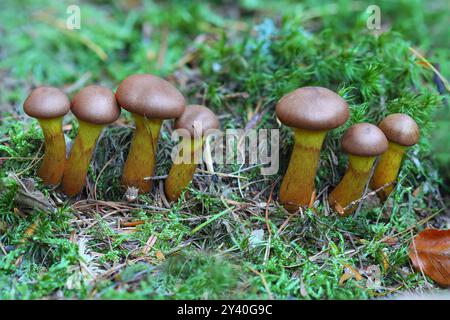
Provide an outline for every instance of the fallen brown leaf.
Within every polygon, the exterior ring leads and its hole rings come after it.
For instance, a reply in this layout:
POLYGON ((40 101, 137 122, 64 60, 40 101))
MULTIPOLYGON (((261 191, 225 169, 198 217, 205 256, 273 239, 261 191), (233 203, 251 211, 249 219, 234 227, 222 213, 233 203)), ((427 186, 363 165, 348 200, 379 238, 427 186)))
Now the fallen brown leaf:
POLYGON ((376 290, 380 288, 381 286, 381 270, 380 266, 376 265, 369 265, 365 270, 365 274, 367 278, 366 284, 366 288, 374 289, 376 290))
POLYGON ((418 270, 420 270, 439 284, 446 287, 450 286, 450 230, 427 229, 418 234, 414 239, 410 245, 408 254, 412 261, 414 266, 418 270))
POLYGON ((363 279, 362 275, 354 268, 352 266, 345 264, 344 265, 344 273, 341 277, 339 281, 339 285, 342 287, 346 281, 347 281, 352 278, 353 278, 357 281, 359 281, 363 279))
MULTIPOLYGON (((56 212, 56 208, 52 200, 39 191, 34 189, 34 182, 30 179, 25 179, 19 180, 15 175, 9 176, 17 181, 18 185, 18 190, 17 190, 13 201, 16 206, 14 212, 20 216, 31 212, 36 209, 43 211, 49 211, 53 213, 56 212)), ((3 180, 0 180, 0 192, 5 188, 5 184, 3 180)))
POLYGON ((165 260, 165 257, 163 253, 159 250, 158 250, 155 255, 156 255, 156 257, 158 261, 162 261, 165 260))
POLYGON ((417 198, 420 194, 422 191, 422 185, 420 185, 412 192, 414 193, 412 193, 415 198, 417 198))
POLYGON ((352 278, 353 278, 353 274, 351 273, 346 273, 348 272, 344 273, 341 277, 339 281, 339 286, 343 286, 345 282, 352 278))
POLYGON ((22 238, 19 242, 21 244, 25 244, 34 234, 37 228, 38 228, 39 220, 37 220, 37 221, 31 224, 25 231, 22 238))
POLYGON ((302 297, 307 297, 308 295, 305 284, 304 285, 303 277, 300 277, 300 293, 302 297))
POLYGON ((396 237, 392 237, 390 236, 386 238, 382 241, 385 243, 390 246, 393 246, 397 244, 399 239, 396 237))

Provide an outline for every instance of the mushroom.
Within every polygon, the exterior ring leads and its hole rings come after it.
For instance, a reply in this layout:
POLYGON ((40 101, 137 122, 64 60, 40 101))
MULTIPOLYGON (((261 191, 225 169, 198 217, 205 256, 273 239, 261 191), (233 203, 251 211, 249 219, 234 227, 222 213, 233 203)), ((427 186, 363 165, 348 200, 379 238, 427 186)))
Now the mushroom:
POLYGON ((43 161, 38 172, 38 176, 42 179, 44 184, 49 185, 55 185, 59 184, 63 175, 65 160, 66 162, 66 146, 62 126, 62 122, 64 115, 68 113, 70 109, 70 101, 64 92, 57 88, 53 87, 39 87, 32 91, 24 103, 24 112, 30 116, 38 119, 44 135, 45 149, 43 161))
POLYGON ((110 89, 97 85, 92 85, 82 89, 73 97, 71 105, 71 111, 77 117, 79 124, 78 133, 68 159, 64 172, 62 184, 63 192, 69 196, 73 196, 81 192, 84 186, 88 169, 96 143, 105 125, 112 123, 117 120, 120 115, 120 109, 117 104, 113 93, 110 89))
POLYGON ((183 191, 191 181, 197 165, 196 161, 198 153, 202 153, 204 139, 207 137, 208 131, 214 130, 219 128, 219 122, 216 116, 211 110, 204 106, 198 105, 188 105, 182 115, 175 121, 175 129, 180 130, 186 130, 187 135, 183 137, 182 144, 182 151, 190 150, 190 156, 187 157, 189 161, 185 162, 183 153, 183 162, 179 163, 174 163, 171 168, 165 184, 165 194, 170 201, 174 201, 178 199, 183 191))
POLYGON ((179 118, 185 109, 185 100, 182 94, 170 83, 158 77, 148 74, 137 74, 129 77, 122 81, 117 90, 116 94, 116 98, 120 106, 131 112, 134 119, 136 127, 134 135, 132 139, 130 150, 125 164, 122 179, 122 183, 128 187, 136 187, 142 192, 147 192, 151 189, 152 181, 144 178, 150 178, 154 174, 156 152, 159 134, 163 119, 179 118))
POLYGON ((398 174, 404 154, 407 148, 416 144, 419 139, 419 128, 416 122, 409 116, 405 114, 397 113, 386 117, 378 126, 384 133, 388 140, 388 151, 382 155, 376 166, 371 183, 371 189, 376 190, 385 187, 377 193, 381 200, 385 200, 387 198, 394 188, 393 183, 397 178, 398 174))
POLYGON ((347 130, 342 139, 342 147, 347 154, 349 162, 346 173, 340 182, 329 196, 329 203, 338 212, 343 215, 347 215, 353 212, 356 208, 352 207, 346 209, 352 202, 358 199, 362 196, 365 187, 370 177, 370 173, 377 156, 383 154, 388 149, 388 142, 383 132, 377 126, 367 123, 360 123, 352 126, 347 130))
POLYGON ((315 190, 315 178, 320 156, 320 151, 327 132, 331 129, 339 127, 346 122, 349 116, 349 111, 348 106, 344 99, 329 89, 318 87, 302 87, 282 97, 276 107, 276 113, 280 121, 286 125, 294 128, 294 146, 288 168, 281 185, 280 192, 280 200, 288 211, 296 211, 301 206, 307 206, 310 202, 315 190))

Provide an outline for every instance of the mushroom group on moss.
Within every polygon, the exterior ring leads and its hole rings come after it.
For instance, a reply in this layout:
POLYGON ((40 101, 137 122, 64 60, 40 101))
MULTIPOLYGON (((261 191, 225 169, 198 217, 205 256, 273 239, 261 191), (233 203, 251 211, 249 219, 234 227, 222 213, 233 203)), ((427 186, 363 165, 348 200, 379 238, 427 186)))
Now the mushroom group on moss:
POLYGON ((343 215, 347 215, 351 213, 356 209, 354 206, 346 209, 351 203, 361 197, 368 182, 373 165, 377 157, 385 152, 388 147, 388 142, 383 132, 377 126, 367 123, 359 123, 352 126, 347 130, 342 139, 342 148, 348 155, 348 166, 345 175, 329 196, 329 200, 330 206, 334 208, 339 213, 343 215))
POLYGON ((79 124, 78 133, 68 159, 64 172, 62 183, 63 192, 69 196, 73 196, 81 192, 84 186, 87 173, 92 156, 97 140, 101 133, 105 125, 112 123, 117 120, 120 115, 120 109, 117 105, 113 92, 109 89, 98 85, 91 85, 80 90, 72 99, 71 110, 73 114, 77 117, 79 124))
POLYGON ((173 164, 168 175, 165 185, 165 194, 170 201, 174 201, 178 199, 183 191, 191 181, 195 172, 198 163, 195 161, 202 153, 204 141, 210 131, 219 128, 219 122, 215 114, 209 108, 199 105, 188 105, 182 115, 175 121, 175 129, 186 131, 180 133, 183 138, 181 151, 190 151, 189 155, 180 154, 181 162, 173 164))
POLYGON ((57 88, 53 87, 47 87, 43 86, 33 90, 24 103, 24 110, 27 115, 38 119, 44 135, 45 148, 43 161, 38 171, 38 176, 42 179, 44 184, 49 185, 55 185, 59 184, 63 175, 66 158, 66 147, 65 140, 62 128, 62 123, 63 117, 70 111, 70 101, 64 92, 57 88))
POLYGON ((182 114, 185 108, 185 100, 183 96, 173 85, 161 78, 148 74, 137 74, 129 77, 122 81, 117 90, 116 95, 117 101, 121 107, 131 112, 135 122, 136 128, 132 139, 129 153, 123 170, 122 183, 127 187, 134 187, 138 188, 140 192, 147 192, 151 189, 152 183, 151 178, 154 172, 156 152, 160 130, 163 120, 177 118, 182 114))
POLYGON ((349 109, 346 101, 337 94, 328 89, 319 87, 303 87, 292 92, 282 97, 276 107, 276 113, 280 121, 286 125, 294 128, 294 146, 288 168, 283 179, 280 190, 280 201, 288 211, 295 211, 302 206, 307 206, 310 202, 315 190, 315 179, 322 146, 325 137, 328 131, 344 124, 347 120, 349 116, 349 109))
POLYGON ((384 120, 382 120, 378 126, 384 133, 388 140, 388 150, 381 157, 375 169, 371 184, 371 188, 374 190, 383 189, 378 192, 378 195, 382 201, 387 198, 394 188, 393 183, 397 178, 404 155, 407 148, 414 145, 418 142, 420 134, 418 125, 411 117, 405 114, 398 113, 387 116, 384 120))
MULTIPOLYGON (((176 119, 174 128, 182 131, 181 154, 182 161, 173 163, 164 186, 165 194, 170 201, 176 201, 192 180, 199 161, 198 153, 202 154, 204 141, 208 134, 219 127, 218 118, 209 108, 199 105, 187 105, 183 96, 171 83, 150 74, 137 74, 128 77, 121 82, 115 95, 110 89, 96 85, 91 85, 79 91, 70 102, 67 96, 59 89, 52 87, 39 87, 30 94, 24 103, 24 110, 29 116, 37 118, 43 131, 45 140, 45 151, 43 161, 38 173, 46 185, 57 185, 62 181, 62 191, 71 197, 80 193, 84 186, 90 162, 98 139, 105 125, 112 123, 118 119, 121 107, 132 113, 136 127, 122 175, 122 184, 127 187, 134 187, 141 192, 150 192, 156 162, 156 151, 162 122, 166 119, 176 119), (66 147, 62 126, 62 118, 70 109, 79 121, 78 133, 68 159, 66 159, 66 147)), ((288 211, 293 212, 311 203, 315 194, 315 181, 322 145, 328 131, 343 125, 349 119, 349 109, 345 100, 333 91, 320 87, 303 87, 283 96, 276 105, 276 113, 279 120, 294 129, 294 146, 288 167, 280 187, 280 201, 288 211)), ((396 113, 388 116, 377 126, 367 123, 358 123, 348 129, 342 139, 342 148, 348 155, 348 167, 342 179, 328 197, 329 204, 342 215, 348 215, 355 210, 355 200, 360 199, 368 182, 376 157, 380 157, 369 186, 378 192, 379 197, 384 201, 392 191, 406 149, 419 141, 419 129, 416 122, 408 115, 396 113)))

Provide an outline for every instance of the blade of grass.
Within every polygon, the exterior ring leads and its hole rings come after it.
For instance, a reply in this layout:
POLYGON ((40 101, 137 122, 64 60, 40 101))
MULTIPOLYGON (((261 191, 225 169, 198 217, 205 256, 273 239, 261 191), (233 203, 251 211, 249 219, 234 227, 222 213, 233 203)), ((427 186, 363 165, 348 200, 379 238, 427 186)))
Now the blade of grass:
POLYGON ((197 232, 202 229, 206 226, 212 222, 216 220, 227 213, 233 210, 234 208, 235 207, 231 207, 229 208, 228 208, 223 211, 212 216, 211 218, 204 222, 199 225, 191 231, 191 235, 195 234, 197 232))

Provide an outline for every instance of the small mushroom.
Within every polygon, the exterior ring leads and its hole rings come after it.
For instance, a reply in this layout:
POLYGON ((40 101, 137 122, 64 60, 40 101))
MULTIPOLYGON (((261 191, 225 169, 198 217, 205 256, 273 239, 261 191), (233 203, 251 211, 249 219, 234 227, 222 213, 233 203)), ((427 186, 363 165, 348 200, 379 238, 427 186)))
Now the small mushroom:
POLYGON ((64 167, 66 159, 66 146, 62 126, 62 122, 64 115, 68 113, 70 109, 70 101, 64 92, 57 88, 51 87, 39 87, 32 91, 24 103, 24 112, 30 116, 38 119, 44 135, 45 145, 45 151, 43 161, 38 172, 38 176, 42 179, 44 184, 49 185, 55 185, 59 184, 63 175, 64 167))
POLYGON ((117 90, 116 94, 116 98, 120 106, 131 112, 135 122, 136 128, 131 143, 131 147, 124 168, 122 179, 122 183, 127 187, 136 187, 142 192, 148 192, 151 188, 152 182, 149 178, 153 176, 155 165, 155 160, 156 152, 161 125, 164 119, 178 118, 183 112, 185 108, 185 100, 182 94, 170 83, 158 77, 148 74, 137 74, 129 77, 122 81, 117 90))
POLYGON ((281 98, 276 107, 276 113, 281 122, 289 126, 294 128, 294 138, 295 142, 288 168, 281 185, 280 192, 280 200, 288 211, 295 211, 301 206, 307 206, 310 202, 315 190, 315 178, 319 160, 322 145, 327 132, 331 129, 339 127, 346 122, 349 116, 349 111, 348 106, 344 99, 329 89, 318 87, 303 87, 292 92, 281 98))
POLYGON ((378 192, 378 195, 382 201, 387 198, 394 188, 393 183, 397 178, 404 154, 408 147, 415 145, 418 142, 420 134, 418 125, 411 117, 405 114, 397 113, 386 117, 378 126, 384 133, 388 140, 388 151, 382 155, 375 169, 371 184, 372 190, 376 190, 386 186, 386 187, 378 192))
POLYGON ((342 139, 342 148, 348 155, 349 162, 346 173, 341 181, 331 193, 329 196, 329 203, 334 208, 340 208, 339 213, 343 215, 348 215, 354 211, 357 207, 351 207, 343 212, 340 212, 354 201, 358 199, 362 196, 365 187, 370 177, 370 173, 377 156, 383 154, 388 149, 388 142, 384 134, 377 126, 367 123, 360 123, 352 126, 347 130, 342 139))
POLYGON ((219 128, 219 122, 215 114, 209 108, 199 105, 188 105, 182 115, 175 121, 175 129, 182 129, 186 130, 188 135, 184 137, 181 143, 185 145, 181 150, 190 150, 191 152, 188 162, 174 163, 171 168, 165 184, 165 194, 170 201, 174 201, 178 199, 184 189, 188 186, 192 179, 198 163, 194 162, 195 154, 202 153, 204 140, 207 137, 208 131, 219 128))
POLYGON ((63 192, 69 196, 73 196, 81 192, 85 184, 88 169, 96 143, 105 125, 112 123, 117 120, 120 115, 120 109, 117 104, 113 93, 110 89, 97 85, 91 85, 80 90, 72 99, 71 108, 72 113, 77 117, 79 124, 78 133, 68 159, 64 172, 62 184, 63 192))

